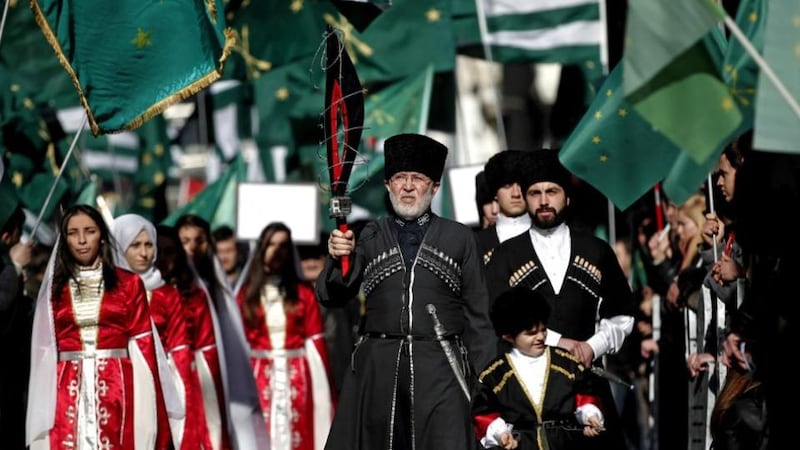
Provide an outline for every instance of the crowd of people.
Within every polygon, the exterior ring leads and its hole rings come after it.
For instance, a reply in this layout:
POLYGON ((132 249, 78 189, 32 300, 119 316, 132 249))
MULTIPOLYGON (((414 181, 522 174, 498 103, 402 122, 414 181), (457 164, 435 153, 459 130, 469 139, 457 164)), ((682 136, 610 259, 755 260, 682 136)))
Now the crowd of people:
POLYGON ((440 186, 449 149, 425 135, 401 134, 386 140, 384 182, 390 207, 387 216, 321 236, 319 246, 294 245, 291 229, 281 222, 268 223, 253 246, 243 245, 229 226, 214 229, 198 215, 183 215, 170 227, 134 214, 121 215, 109 223, 95 207, 74 204, 61 212, 57 239, 52 249, 21 241, 24 215, 11 186, 0 185, 0 333, 11 364, 0 376, 0 426, 5 448, 358 450, 387 449, 755 449, 780 448, 788 419, 767 413, 789 403, 781 393, 787 379, 771 353, 793 327, 790 310, 777 301, 793 267, 783 248, 755 232, 754 218, 741 215, 758 197, 758 177, 775 166, 752 150, 746 134, 721 154, 713 183, 680 204, 665 202, 664 214, 642 214, 630 234, 611 244, 572 219, 573 191, 579 181, 560 164, 557 150, 505 150, 491 157, 476 180, 476 201, 482 224, 475 229, 433 213, 430 205, 440 186))

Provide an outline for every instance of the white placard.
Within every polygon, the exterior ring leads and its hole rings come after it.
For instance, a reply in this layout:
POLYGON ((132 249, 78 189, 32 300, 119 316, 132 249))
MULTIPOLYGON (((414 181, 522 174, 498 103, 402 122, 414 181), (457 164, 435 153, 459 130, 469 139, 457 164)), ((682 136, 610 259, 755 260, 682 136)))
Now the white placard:
POLYGON ((319 188, 317 184, 311 183, 239 183, 237 191, 237 238, 241 240, 257 240, 264 227, 272 222, 282 222, 290 228, 292 233, 292 238, 295 244, 317 244, 319 240, 320 222, 320 211, 319 188))
POLYGON ((484 169, 484 164, 456 167, 448 169, 447 174, 450 185, 450 190, 454 216, 454 220, 462 223, 468 226, 478 226, 479 220, 475 195, 475 181, 476 175, 484 169))

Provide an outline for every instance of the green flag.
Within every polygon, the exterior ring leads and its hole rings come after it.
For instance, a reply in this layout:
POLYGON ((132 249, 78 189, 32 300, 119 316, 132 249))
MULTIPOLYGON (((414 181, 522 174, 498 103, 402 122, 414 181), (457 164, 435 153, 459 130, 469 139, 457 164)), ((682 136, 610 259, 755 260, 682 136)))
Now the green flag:
POLYGON ((651 125, 641 117, 625 99, 622 89, 622 75, 623 67, 620 63, 611 72, 584 116, 566 141, 559 153, 560 160, 571 172, 600 191, 620 209, 624 210, 652 188, 654 184, 662 179, 679 156, 680 150, 670 141, 653 129, 651 125))
POLYGON ((326 0, 261 0, 257 1, 239 2, 238 8, 231 10, 228 15, 228 23, 238 36, 234 51, 241 55, 241 60, 246 66, 246 75, 248 79, 254 80, 272 70, 302 59, 310 61, 321 45, 325 28, 324 14, 334 16, 338 14, 333 4, 326 0))
POLYGON ((700 164, 708 160, 719 146, 729 140, 741 123, 742 117, 727 87, 720 81, 719 66, 724 38, 716 36, 713 29, 711 35, 701 40, 725 12, 708 0, 680 0, 667 2, 642 0, 632 0, 629 5, 626 38, 627 45, 624 60, 624 89, 627 98, 647 121, 700 164))
MULTIPOLYGON (((742 122, 733 134, 734 138, 753 128, 756 86, 758 75, 758 66, 738 39, 731 38, 726 47, 722 67, 722 78, 742 115, 742 122)), ((686 154, 682 152, 663 182, 664 193, 673 201, 680 204, 694 194, 702 184, 706 182, 708 174, 718 162, 718 157, 728 143, 723 141, 705 162, 698 163, 686 154)), ((766 0, 742 0, 737 12, 736 23, 757 50, 763 49, 763 38, 767 4, 766 0)))
POLYGON ((161 222, 171 226, 184 214, 195 214, 208 221, 212 229, 225 225, 235 228, 237 196, 237 185, 246 180, 247 167, 243 157, 240 153, 215 182, 207 186, 186 204, 175 210, 161 222))
MULTIPOLYGON (((756 91, 759 69, 752 57, 737 38, 731 37, 725 50, 722 68, 722 79, 728 87, 742 115, 742 121, 738 135, 753 128, 755 109, 756 91)), ((742 0, 736 15, 736 23, 758 52, 763 51, 767 6, 767 0, 742 0)))
MULTIPOLYGON (((784 85, 796 103, 800 98, 800 22, 800 4, 795 0, 770 0, 764 39, 764 59, 784 85)), ((766 76, 759 77, 754 132, 754 148, 767 151, 791 153, 800 153, 800 119, 766 76)))
POLYGON ((74 204, 83 204, 92 206, 97 207, 97 198, 100 192, 98 185, 99 181, 94 177, 86 182, 78 195, 75 199, 74 204))
POLYGON ((493 59, 500 62, 557 62, 565 64, 582 63, 588 61, 600 62, 601 44, 605 39, 605 26, 600 13, 600 2, 596 0, 552 0, 548 1, 534 0, 499 1, 493 0, 477 0, 482 2, 487 24, 487 42, 491 47, 493 59))
MULTIPOLYGON (((277 174, 289 172, 297 167, 295 163, 289 162, 299 158, 299 145, 293 131, 293 121, 310 121, 316 125, 324 104, 324 94, 321 86, 324 86, 324 72, 314 66, 313 59, 309 57, 275 68, 263 74, 253 82, 254 103, 258 112, 258 131, 255 137, 261 151, 260 158, 266 179, 273 181, 277 179, 277 174)), ((311 134, 303 137, 315 145, 319 144, 320 132, 312 126, 304 128, 311 134)))
POLYGON ((363 83, 394 80, 418 73, 432 63, 436 72, 451 72, 455 66, 455 38, 451 22, 451 0, 394 0, 390 8, 380 14, 363 33, 358 33, 344 18, 326 14, 325 20, 334 27, 344 31, 342 42, 348 52, 363 83))
POLYGON ((224 33, 223 2, 216 0, 86 0, 78 2, 68 2, 61 0, 31 0, 31 7, 37 22, 60 62, 72 79, 88 115, 92 133, 96 135, 137 127, 172 104, 191 96, 218 79, 233 42, 232 36, 224 33))
POLYGON ((168 178, 170 168, 173 166, 172 157, 168 151, 169 143, 169 138, 167 137, 166 122, 162 116, 158 116, 147 122, 135 131, 139 137, 140 148, 138 160, 138 168, 133 178, 135 189, 135 197, 134 202, 130 210, 134 213, 141 215, 149 220, 155 220, 156 208, 160 201, 164 201, 162 189, 168 178))
POLYGON ((43 37, 26 2, 11 1, 2 34, 2 45, 0 45, 0 72, 12 75, 18 81, 24 80, 29 86, 36 86, 35 90, 30 92, 31 97, 35 103, 47 103, 58 109, 79 105, 80 100, 69 77, 53 54, 53 49, 43 37))

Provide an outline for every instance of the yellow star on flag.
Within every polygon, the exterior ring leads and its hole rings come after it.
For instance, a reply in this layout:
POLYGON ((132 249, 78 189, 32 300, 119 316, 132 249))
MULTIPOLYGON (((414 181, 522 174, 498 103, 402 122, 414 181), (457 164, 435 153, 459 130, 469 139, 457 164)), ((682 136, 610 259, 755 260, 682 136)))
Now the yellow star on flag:
POLYGON ((432 8, 426 12, 426 19, 430 22, 438 22, 441 18, 441 13, 438 9, 432 8))
POLYGON ((620 108, 618 111, 618 115, 623 118, 627 116, 628 113, 626 108, 620 108))
POLYGON ((275 96, 279 101, 284 101, 288 99, 290 95, 290 93, 289 89, 285 87, 281 87, 276 91, 275 96))
POLYGON ((613 94, 613 90, 611 89, 607 89, 606 94, 607 97, 611 97, 613 94))
POLYGON ((599 162, 602 163, 606 163, 608 160, 609 159, 607 154, 606 153, 602 153, 599 158, 599 162))
POLYGON ((136 37, 130 42, 135 45, 138 50, 140 50, 148 46, 152 46, 151 36, 151 32, 143 30, 142 28, 138 28, 136 37))
POLYGON ((598 120, 601 119, 602 119, 603 115, 601 111, 596 111, 594 114, 594 118, 598 120))
POLYGON ((602 139, 598 136, 594 136, 592 139, 592 142, 595 144, 600 144, 601 140, 602 139))
POLYGON ((290 5, 289 9, 294 13, 296 13, 300 12, 303 8, 304 4, 303 5, 303 0, 293 0, 290 5))

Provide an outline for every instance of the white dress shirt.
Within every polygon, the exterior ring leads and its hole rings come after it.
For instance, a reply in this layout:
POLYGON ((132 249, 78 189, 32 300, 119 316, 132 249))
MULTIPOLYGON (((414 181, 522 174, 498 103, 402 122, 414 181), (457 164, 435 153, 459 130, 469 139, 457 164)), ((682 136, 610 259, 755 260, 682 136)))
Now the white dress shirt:
MULTIPOLYGON (((556 294, 560 292, 570 262, 571 252, 571 240, 568 226, 563 223, 551 229, 542 229, 535 226, 531 227, 530 234, 533 247, 556 294)), ((634 322, 633 316, 621 315, 605 319, 601 319, 597 325, 595 334, 586 341, 592 349, 596 359, 605 354, 617 352, 621 347, 625 338, 632 330, 634 322)), ((557 346, 562 334, 549 328, 545 345, 557 346)))
POLYGON ((509 217, 505 216, 501 213, 498 214, 495 229, 500 243, 519 235, 529 230, 532 222, 530 215, 526 212, 519 216, 515 217, 509 217))

